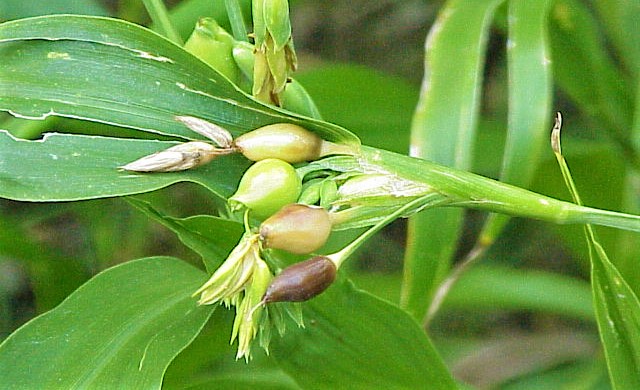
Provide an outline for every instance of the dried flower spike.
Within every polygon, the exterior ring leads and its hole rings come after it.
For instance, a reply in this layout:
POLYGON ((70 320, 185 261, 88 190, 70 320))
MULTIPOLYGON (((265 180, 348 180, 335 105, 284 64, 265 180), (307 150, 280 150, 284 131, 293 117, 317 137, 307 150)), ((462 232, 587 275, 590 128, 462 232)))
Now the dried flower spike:
POLYGON ((175 116, 175 119, 183 124, 191 130, 210 139, 217 144, 220 148, 229 149, 229 153, 235 152, 232 147, 233 138, 229 131, 217 125, 199 118, 190 116, 175 116))
POLYGON ((284 250, 296 254, 308 254, 322 247, 326 242, 330 234, 332 226, 331 219, 328 212, 324 208, 299 204, 291 204, 285 206, 276 213, 264 221, 260 226, 260 237, 264 247, 284 250))
POLYGON ((208 163, 220 154, 219 149, 208 143, 196 141, 179 144, 159 152, 146 156, 120 167, 120 169, 137 172, 170 172, 186 170, 192 168, 208 163))

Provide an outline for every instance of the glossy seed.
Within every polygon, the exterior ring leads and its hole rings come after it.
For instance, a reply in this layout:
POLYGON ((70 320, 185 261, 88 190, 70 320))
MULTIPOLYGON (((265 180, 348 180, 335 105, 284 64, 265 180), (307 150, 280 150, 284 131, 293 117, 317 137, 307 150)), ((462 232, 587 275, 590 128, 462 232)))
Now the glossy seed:
POLYGON ((301 193, 301 180, 296 171, 290 164, 278 159, 266 159, 253 164, 245 173, 242 178, 235 194, 229 198, 229 205, 236 211, 244 206, 252 210, 252 215, 261 218, 265 218, 273 214, 285 205, 295 202, 301 193))
POLYGON ((275 158, 292 163, 315 160, 319 158, 322 148, 323 140, 315 134, 297 125, 288 123, 279 123, 262 127, 242 135, 235 140, 234 144, 239 151, 247 158, 254 161, 259 161, 268 158, 275 158))
POLYGON ((264 247, 284 250, 296 254, 308 254, 322 247, 326 242, 330 234, 332 226, 329 214, 324 208, 299 204, 291 204, 285 206, 276 213, 263 222, 260 227, 260 236, 264 247))
POLYGON ((262 299, 263 303, 284 302, 299 302, 308 300, 318 295, 327 289, 334 281, 336 277, 336 266, 329 258, 322 256, 317 256, 307 260, 293 265, 286 268, 278 275, 273 279, 262 299))

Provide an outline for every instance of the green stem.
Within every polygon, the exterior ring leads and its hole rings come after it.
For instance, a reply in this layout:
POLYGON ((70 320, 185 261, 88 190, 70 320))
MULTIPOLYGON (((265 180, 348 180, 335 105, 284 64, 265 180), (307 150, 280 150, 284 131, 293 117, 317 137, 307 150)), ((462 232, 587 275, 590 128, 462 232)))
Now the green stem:
POLYGON ((225 0, 225 5, 232 30, 235 40, 248 42, 248 35, 244 21, 241 7, 238 0, 225 0))
POLYGON ((433 207, 441 204, 447 201, 447 199, 440 196, 436 193, 431 193, 407 203, 399 208, 366 231, 345 247, 340 251, 327 256, 332 261, 333 261, 337 268, 367 240, 370 238, 386 225, 398 218, 408 211, 414 209, 422 210, 426 207, 433 207))
POLYGON ((541 195, 527 190, 464 171, 446 167, 423 160, 401 156, 388 152, 363 146, 363 153, 361 158, 357 160, 355 169, 365 173, 383 173, 396 174, 405 179, 430 186, 451 200, 450 206, 464 207, 563 224, 594 224, 632 231, 640 232, 640 216, 591 208, 541 195))
POLYGON ((177 31, 169 19, 168 12, 166 7, 162 0, 143 0, 145 6, 154 24, 158 26, 162 34, 163 35, 175 43, 181 46, 183 45, 182 39, 177 31))

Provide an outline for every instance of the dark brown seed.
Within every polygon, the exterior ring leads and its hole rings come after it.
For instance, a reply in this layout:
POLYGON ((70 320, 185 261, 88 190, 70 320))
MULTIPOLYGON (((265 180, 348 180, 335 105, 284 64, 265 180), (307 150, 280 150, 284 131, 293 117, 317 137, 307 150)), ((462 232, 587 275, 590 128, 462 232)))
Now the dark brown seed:
POLYGON ((317 256, 307 260, 293 265, 286 268, 278 275, 273 279, 262 299, 263 303, 282 302, 299 302, 308 300, 318 295, 324 291, 332 284, 336 277, 336 268, 334 263, 328 258, 324 256, 317 256))

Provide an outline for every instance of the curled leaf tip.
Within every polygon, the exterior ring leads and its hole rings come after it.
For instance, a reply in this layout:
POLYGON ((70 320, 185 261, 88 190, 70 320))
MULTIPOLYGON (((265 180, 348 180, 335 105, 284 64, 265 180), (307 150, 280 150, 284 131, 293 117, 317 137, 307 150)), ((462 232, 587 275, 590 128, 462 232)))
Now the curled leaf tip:
POLYGON ((562 155, 560 139, 560 136, 562 124, 562 116, 560 112, 557 112, 553 129, 551 135, 551 146, 554 153, 558 155, 562 155))

